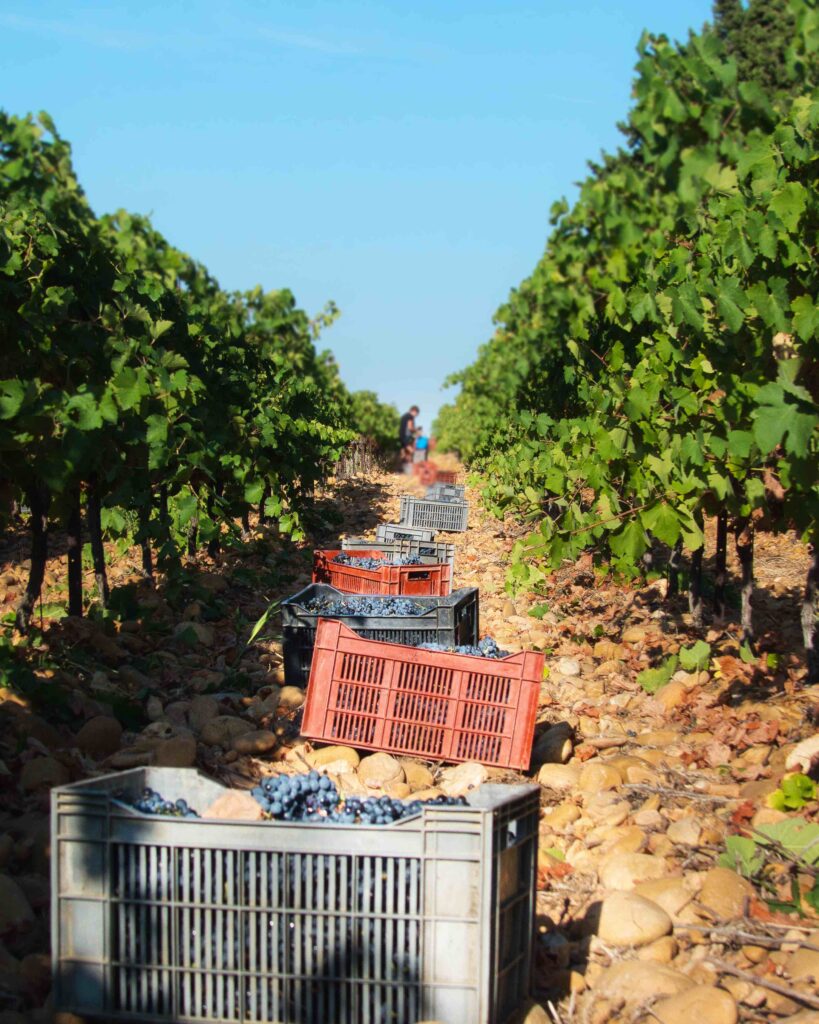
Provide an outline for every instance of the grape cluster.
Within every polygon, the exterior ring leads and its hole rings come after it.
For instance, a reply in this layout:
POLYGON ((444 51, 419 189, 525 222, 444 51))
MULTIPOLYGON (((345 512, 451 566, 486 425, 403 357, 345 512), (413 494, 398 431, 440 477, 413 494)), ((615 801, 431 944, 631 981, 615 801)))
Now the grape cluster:
POLYGON ((126 794, 119 794, 118 799, 142 813, 174 817, 189 818, 196 818, 200 815, 188 806, 187 802, 181 798, 173 802, 164 799, 158 792, 146 787, 138 798, 130 800, 126 794))
POLYGON ((500 649, 492 637, 486 636, 479 641, 477 645, 462 645, 450 646, 429 642, 416 645, 422 649, 449 653, 462 654, 493 659, 501 659, 509 656, 509 652, 500 649))
POLYGON ((388 824, 420 813, 424 805, 466 806, 465 797, 453 798, 441 796, 425 802, 413 801, 407 803, 387 796, 362 798, 352 796, 343 801, 335 785, 329 778, 314 771, 301 775, 268 777, 251 790, 251 794, 260 804, 265 814, 274 819, 297 822, 318 822, 324 824, 388 824))
POLYGON ((377 570, 387 565, 400 566, 421 565, 421 560, 416 556, 396 556, 388 560, 384 558, 363 557, 352 556, 346 553, 342 552, 332 560, 337 563, 370 570, 377 570))
POLYGON ((350 616, 415 616, 424 614, 426 608, 407 598, 360 595, 350 595, 343 598, 324 596, 314 597, 305 602, 304 606, 307 611, 329 617, 350 616))

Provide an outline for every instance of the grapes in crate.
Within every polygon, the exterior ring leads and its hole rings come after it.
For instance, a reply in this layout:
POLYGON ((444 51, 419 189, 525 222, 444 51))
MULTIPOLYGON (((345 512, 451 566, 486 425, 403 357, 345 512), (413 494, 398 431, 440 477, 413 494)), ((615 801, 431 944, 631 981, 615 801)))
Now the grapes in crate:
POLYGON ((119 794, 118 799, 129 806, 142 813, 173 817, 194 818, 199 817, 198 813, 188 806, 187 802, 181 798, 174 801, 165 800, 158 792, 146 787, 138 798, 130 800, 126 794, 119 794))
POLYGON ((358 824, 379 825, 388 824, 419 814, 424 806, 466 806, 465 798, 438 797, 428 801, 404 801, 386 796, 361 798, 353 796, 343 800, 332 780, 314 770, 306 774, 290 776, 284 775, 268 777, 252 790, 251 794, 260 804, 264 812, 273 819, 297 822, 315 822, 323 824, 358 824))
POLYGON ((459 654, 492 659, 502 659, 508 657, 510 653, 499 648, 497 642, 491 637, 487 636, 481 639, 477 645, 447 645, 429 642, 418 644, 419 649, 441 652, 459 654))
POLYGON ((328 617, 349 616, 397 617, 422 615, 427 609, 406 597, 394 597, 359 595, 350 595, 349 597, 339 598, 324 596, 315 597, 305 602, 304 607, 307 611, 328 617))
POLYGON ((367 557, 357 557, 345 553, 341 553, 334 558, 332 562, 368 570, 378 570, 386 566, 413 566, 422 564, 420 558, 416 556, 396 556, 390 559, 367 557))

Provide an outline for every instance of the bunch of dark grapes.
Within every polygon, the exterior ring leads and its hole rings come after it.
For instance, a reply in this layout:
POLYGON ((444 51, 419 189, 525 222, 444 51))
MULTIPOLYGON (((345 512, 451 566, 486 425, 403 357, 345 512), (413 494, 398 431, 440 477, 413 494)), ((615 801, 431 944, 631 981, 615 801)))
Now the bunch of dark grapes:
MULTIPOLYGON (((316 822, 326 824, 389 824, 403 818, 419 814, 425 804, 420 801, 404 802, 387 796, 362 798, 352 797, 342 800, 335 785, 329 778, 314 770, 306 774, 290 776, 284 775, 266 778, 250 792, 260 804, 265 814, 274 819, 297 822, 316 822)), ((441 796, 425 803, 430 805, 466 806, 465 797, 451 798, 441 796)))
POLYGON ((508 657, 510 653, 499 648, 496 641, 488 636, 481 639, 477 645, 459 645, 451 646, 429 642, 416 645, 421 649, 450 653, 462 654, 485 658, 498 659, 508 657))
POLYGON ((359 595, 351 595, 343 598, 324 596, 314 597, 307 601, 304 606, 307 611, 328 617, 351 616, 415 616, 423 614, 427 609, 408 598, 359 595))
POLYGON ((187 802, 181 798, 173 802, 164 799, 158 792, 146 787, 138 798, 134 800, 129 799, 126 795, 120 794, 118 798, 142 813, 174 817, 189 818, 196 818, 200 815, 188 806, 187 802))
POLYGON ((342 552, 332 560, 337 563, 370 570, 377 570, 388 565, 399 566, 422 565, 420 558, 413 556, 397 556, 389 560, 385 558, 381 559, 370 557, 358 557, 342 552))

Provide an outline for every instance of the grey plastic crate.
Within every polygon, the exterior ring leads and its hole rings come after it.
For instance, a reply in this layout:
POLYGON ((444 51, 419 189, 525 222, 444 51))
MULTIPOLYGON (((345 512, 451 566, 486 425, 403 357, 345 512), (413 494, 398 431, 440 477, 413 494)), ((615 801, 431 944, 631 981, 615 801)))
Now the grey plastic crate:
POLYGON ((435 483, 427 488, 426 496, 426 500, 453 502, 463 503, 465 499, 465 487, 461 485, 435 483))
POLYGON ((193 769, 141 768, 60 787, 52 791, 52 948, 55 1007, 95 1020, 120 1021, 309 1024, 408 1024, 431 1019, 451 1024, 511 1024, 530 991, 540 789, 532 785, 484 785, 469 795, 469 807, 428 807, 415 817, 382 827, 160 818, 140 814, 115 798, 123 791, 135 797, 147 785, 173 800, 182 796, 200 811, 225 790, 193 769))
MULTIPOLYGON (((415 616, 324 616, 338 619, 361 636, 368 639, 412 645, 430 642, 448 645, 475 645, 479 638, 479 608, 477 588, 458 589, 445 597, 406 597, 425 608, 424 614, 415 616)), ((326 584, 311 584, 281 603, 285 678, 288 684, 306 687, 309 677, 319 613, 308 611, 303 605, 314 597, 328 596, 343 600, 359 596, 344 593, 326 584)))
POLYGON ((454 572, 454 562, 455 548, 453 543, 434 541, 420 541, 413 539, 386 541, 371 540, 363 537, 354 537, 342 539, 342 550, 348 551, 365 550, 377 550, 384 553, 387 558, 404 557, 418 557, 422 564, 436 564, 449 563, 454 572))
POLYGON ((402 523, 397 524, 381 524, 377 527, 376 535, 377 540, 414 539, 425 541, 432 541, 436 538, 434 530, 417 527, 412 527, 402 523))
POLYGON ((443 501, 434 501, 404 495, 401 497, 400 512, 401 526, 418 527, 447 532, 463 532, 467 530, 468 504, 443 501))

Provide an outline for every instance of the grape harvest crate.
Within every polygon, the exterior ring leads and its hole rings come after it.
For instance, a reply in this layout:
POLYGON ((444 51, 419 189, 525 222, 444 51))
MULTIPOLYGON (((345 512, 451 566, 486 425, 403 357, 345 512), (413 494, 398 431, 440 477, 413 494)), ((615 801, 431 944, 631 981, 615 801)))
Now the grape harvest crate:
POLYGON ((374 570, 334 561, 343 552, 339 550, 314 550, 313 583, 325 583, 347 593, 364 594, 420 596, 447 596, 451 591, 452 573, 449 563, 419 565, 392 565, 376 548, 349 553, 351 557, 380 558, 384 565, 374 570))
POLYGON ((436 473, 435 483, 439 482, 445 484, 455 484, 457 480, 457 472, 438 469, 436 473))
POLYGON ((435 483, 428 487, 426 494, 426 499, 435 501, 464 502, 465 498, 465 487, 461 485, 435 483))
POLYGON ((423 541, 433 541, 435 537, 435 530, 418 527, 413 527, 402 523, 396 524, 381 524, 377 527, 376 534, 376 538, 379 542, 397 539, 415 539, 423 541))
MULTIPOLYGON (((429 642, 450 646, 476 644, 479 637, 479 609, 477 588, 463 588, 443 597, 407 597, 424 608, 424 613, 416 616, 373 616, 341 615, 338 619, 361 636, 374 640, 414 645, 429 642)), ((281 604, 285 680, 290 684, 304 687, 308 684, 316 631, 321 613, 309 611, 303 606, 313 598, 326 597, 342 600, 351 596, 325 584, 311 584, 281 604)))
POLYGON ((400 501, 400 528, 418 527, 447 532, 463 532, 467 530, 468 504, 422 499, 403 494, 400 501))
POLYGON ((413 539, 386 541, 375 541, 362 537, 353 537, 342 539, 342 550, 352 552, 369 551, 376 550, 388 557, 415 557, 420 558, 422 564, 439 564, 447 561, 454 573, 454 558, 455 548, 453 543, 434 541, 420 541, 413 539))
POLYGON ((430 806, 416 816, 381 826, 153 817, 130 808, 115 795, 138 796, 147 785, 172 801, 183 796, 200 813, 226 790, 194 769, 139 768, 52 789, 52 949, 55 1007, 93 1020, 206 1024, 277 1022, 281 1024, 407 1024, 432 1019, 450 1024, 513 1024, 530 989, 540 788, 533 785, 483 785, 469 794, 467 807, 430 806))
POLYGON ((451 762, 476 760, 488 765, 525 770, 530 760, 545 654, 525 651, 499 660, 424 649, 364 639, 337 620, 326 619, 319 621, 301 729, 303 736, 326 742, 451 762))
POLYGON ((435 463, 427 460, 422 462, 412 463, 412 469, 413 475, 424 485, 432 484, 436 481, 438 472, 435 463))

